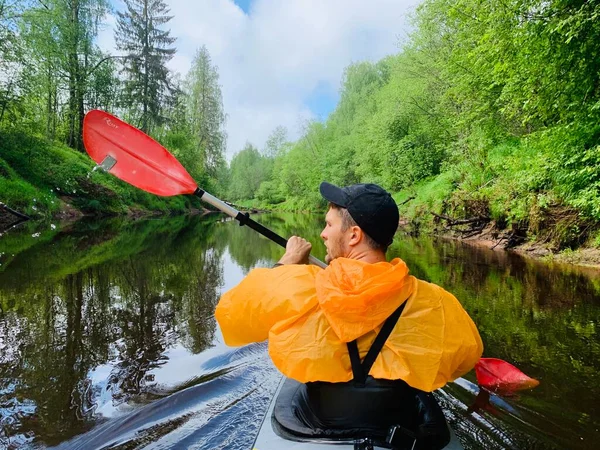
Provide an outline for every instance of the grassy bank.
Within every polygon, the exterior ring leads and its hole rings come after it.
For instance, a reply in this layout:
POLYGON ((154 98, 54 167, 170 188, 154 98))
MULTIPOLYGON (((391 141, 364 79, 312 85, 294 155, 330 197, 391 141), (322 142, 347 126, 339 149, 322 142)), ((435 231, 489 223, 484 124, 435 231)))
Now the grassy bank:
POLYGON ((34 219, 84 215, 142 215, 156 213, 182 213, 193 207, 200 208, 199 202, 193 198, 181 196, 168 198, 158 197, 128 185, 115 177, 100 171, 93 171, 95 164, 88 156, 56 142, 51 142, 24 132, 0 132, 0 201, 14 209, 28 215, 34 219))
POLYGON ((399 192, 395 197, 400 205, 401 215, 418 231, 454 230, 459 233, 470 234, 478 229, 488 238, 499 240, 504 238, 503 247, 533 243, 553 253, 582 247, 595 248, 600 246, 600 226, 598 210, 598 191, 594 180, 597 176, 597 165, 594 161, 599 147, 586 150, 571 139, 556 134, 536 133, 525 138, 506 140, 500 143, 483 142, 479 158, 466 158, 458 162, 449 161, 443 165, 439 174, 420 181, 399 192), (439 216, 451 218, 457 222, 473 220, 469 223, 456 223, 439 216), (578 160, 589 159, 589 165, 578 160))

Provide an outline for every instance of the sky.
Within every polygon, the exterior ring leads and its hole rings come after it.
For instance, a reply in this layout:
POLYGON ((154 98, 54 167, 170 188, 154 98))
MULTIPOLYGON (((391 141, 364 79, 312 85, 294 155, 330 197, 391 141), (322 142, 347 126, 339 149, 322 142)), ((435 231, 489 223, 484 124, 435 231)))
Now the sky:
MULTIPOLYGON (((344 68, 354 62, 369 60, 375 62, 387 55, 399 52, 399 43, 406 39, 408 31, 408 16, 419 0, 166 0, 173 18, 167 25, 176 41, 177 53, 168 65, 170 69, 180 73, 183 78, 189 69, 196 50, 205 44, 219 72, 224 106, 227 115, 226 130, 228 135, 227 156, 228 161, 249 142, 261 149, 274 128, 281 125, 287 128, 289 140, 297 139, 308 120, 325 120, 337 105, 344 68)), ((109 15, 99 35, 98 43, 104 51, 116 54, 114 39, 115 16, 109 15)), ((122 0, 112 0, 114 10, 124 9, 122 0)))

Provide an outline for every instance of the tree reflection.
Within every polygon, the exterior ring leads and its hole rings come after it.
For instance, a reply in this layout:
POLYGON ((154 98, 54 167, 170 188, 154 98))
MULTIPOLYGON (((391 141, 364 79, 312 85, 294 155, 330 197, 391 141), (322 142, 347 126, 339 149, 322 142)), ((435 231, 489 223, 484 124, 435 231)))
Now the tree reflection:
MULTIPOLYGON (((600 395, 600 341, 597 334, 600 326, 597 299, 600 293, 598 274, 590 276, 575 268, 555 267, 508 252, 496 252, 452 241, 442 240, 414 239, 399 235, 391 249, 391 256, 398 256, 406 261, 412 274, 441 286, 454 294, 468 311, 479 329, 485 346, 484 356, 502 358, 514 364, 528 375, 541 381, 534 395, 524 395, 520 403, 564 422, 574 434, 581 436, 594 427, 594 418, 600 415, 597 399, 600 395)), ((551 426, 538 414, 530 420, 550 432, 551 426)))
POLYGON ((3 346, 0 355, 0 404, 11 408, 0 407, 0 446, 24 444, 33 436, 51 446, 87 429, 94 423, 97 399, 103 389, 111 392, 114 405, 134 399, 139 401, 151 395, 154 384, 152 370, 165 363, 167 350, 181 343, 192 352, 201 352, 212 344, 216 327, 213 316, 223 278, 221 258, 222 250, 213 248, 212 228, 216 219, 196 219, 175 218, 133 224, 113 223, 60 234, 51 242, 27 247, 12 258, 10 266, 2 266, 0 292, 0 336, 3 346), (104 364, 110 364, 112 368, 107 379, 99 384, 92 379, 94 369, 104 364))
MULTIPOLYGON (((215 232, 218 236, 217 242, 227 243, 228 251, 234 261, 247 272, 258 265, 270 265, 280 259, 284 252, 283 248, 264 237, 248 227, 241 227, 237 226, 218 227, 215 232)), ((310 241, 313 246, 312 254, 318 258, 324 259, 325 253, 325 248, 320 237, 324 222, 323 216, 312 214, 279 213, 275 214, 254 215, 253 219, 282 236, 288 238, 293 235, 299 235, 310 241)))

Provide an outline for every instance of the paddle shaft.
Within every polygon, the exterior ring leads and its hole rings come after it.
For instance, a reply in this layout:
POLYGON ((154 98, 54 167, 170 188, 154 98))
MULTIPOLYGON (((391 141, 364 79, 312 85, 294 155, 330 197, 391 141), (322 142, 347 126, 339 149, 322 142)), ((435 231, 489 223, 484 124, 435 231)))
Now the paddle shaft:
MULTIPOLYGON (((250 218, 248 213, 243 213, 203 190, 199 188, 197 188, 193 195, 198 196, 201 200, 213 206, 234 219, 239 221, 240 225, 245 225, 256 231, 286 249, 287 240, 259 223, 250 218)), ((309 262, 314 265, 325 268, 326 264, 313 256, 309 254, 309 262)))

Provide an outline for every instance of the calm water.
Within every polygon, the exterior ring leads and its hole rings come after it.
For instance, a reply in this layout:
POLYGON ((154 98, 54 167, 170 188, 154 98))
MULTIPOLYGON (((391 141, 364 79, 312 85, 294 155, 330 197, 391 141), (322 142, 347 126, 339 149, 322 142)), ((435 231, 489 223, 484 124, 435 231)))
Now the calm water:
MULTIPOLYGON (((31 224, 0 237, 0 448, 98 448, 108 444, 121 449, 160 448, 248 449, 280 378, 268 359, 265 343, 239 348, 226 348, 212 314, 221 292, 237 284, 251 268, 275 263, 282 250, 246 228, 218 217, 177 218, 132 222, 82 222, 64 230, 37 229, 31 224)), ((458 297, 478 325, 486 347, 485 355, 506 359, 542 382, 537 389, 504 398, 478 391, 473 374, 448 385, 437 395, 465 448, 595 448, 600 434, 600 343, 598 337, 600 310, 600 273, 550 266, 505 253, 483 250, 448 241, 398 236, 389 256, 403 257, 415 275, 443 286, 458 297)), ((316 216, 268 216, 258 219, 284 235, 300 234, 312 240, 319 258, 325 255, 320 241, 321 219, 316 216)))

